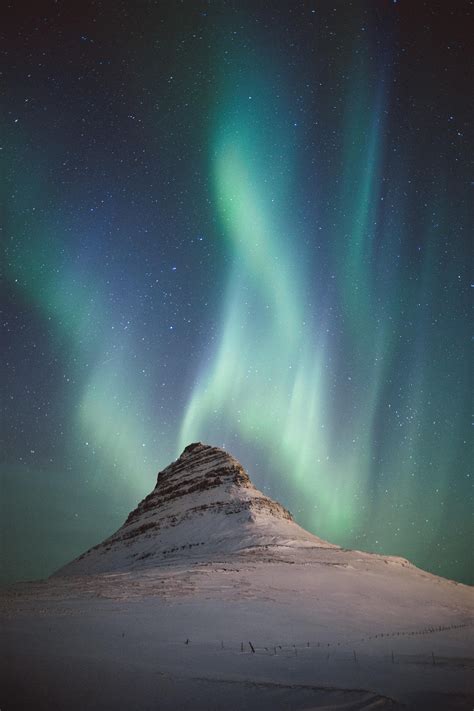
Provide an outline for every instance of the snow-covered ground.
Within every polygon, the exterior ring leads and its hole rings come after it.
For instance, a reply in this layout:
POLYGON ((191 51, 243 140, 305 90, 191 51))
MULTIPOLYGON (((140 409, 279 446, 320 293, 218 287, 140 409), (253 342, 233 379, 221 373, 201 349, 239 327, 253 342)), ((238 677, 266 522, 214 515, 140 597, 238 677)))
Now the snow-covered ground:
POLYGON ((2 711, 34 709, 192 710, 206 709, 375 709, 398 708, 456 710, 474 708, 473 677, 473 589, 418 570, 402 560, 336 549, 285 549, 281 546, 274 550, 257 549, 204 561, 190 559, 129 572, 106 573, 98 576, 54 577, 48 581, 13 586, 2 593, 2 656, 0 704, 2 711))

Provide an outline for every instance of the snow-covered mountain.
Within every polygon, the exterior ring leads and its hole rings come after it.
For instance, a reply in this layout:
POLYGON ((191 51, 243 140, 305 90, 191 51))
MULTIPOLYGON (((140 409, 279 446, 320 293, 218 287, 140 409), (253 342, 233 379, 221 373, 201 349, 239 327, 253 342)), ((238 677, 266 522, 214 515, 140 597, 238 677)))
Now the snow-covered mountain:
POLYGON ((339 548, 314 536, 295 523, 290 513, 283 506, 267 497, 254 486, 241 464, 223 449, 198 443, 188 445, 179 458, 159 473, 155 488, 129 515, 122 527, 111 536, 58 571, 58 575, 79 575, 125 569, 135 569, 181 558, 196 559, 209 558, 216 554, 227 554, 245 550, 254 552, 293 548, 339 548))
POLYGON ((176 461, 159 473, 156 487, 135 509, 116 533, 58 571, 47 580, 15 585, 0 593, 0 626, 6 654, 0 665, 0 707, 14 711, 45 710, 149 711, 209 711, 213 709, 273 711, 313 709, 442 711, 474 708, 474 696, 471 689, 474 605, 472 588, 422 571, 402 558, 346 550, 317 538, 296 524, 287 510, 258 491, 238 461, 221 449, 197 443, 188 446, 176 461))

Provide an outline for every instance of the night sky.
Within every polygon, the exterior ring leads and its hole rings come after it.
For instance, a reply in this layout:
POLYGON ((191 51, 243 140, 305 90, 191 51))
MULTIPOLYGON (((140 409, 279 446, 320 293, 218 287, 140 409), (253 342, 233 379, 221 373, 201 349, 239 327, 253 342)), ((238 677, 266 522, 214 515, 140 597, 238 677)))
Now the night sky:
POLYGON ((7 87, 1 121, 3 282, 2 291, 2 409, 1 552, 3 581, 43 577, 119 527, 130 510, 155 486, 156 474, 194 440, 225 447, 244 464, 257 487, 289 508, 302 526, 344 547, 401 555, 431 572, 473 583, 472 531, 470 318, 469 241, 472 231, 471 59, 469 50, 473 3, 413 0, 244 2, 194 0, 57 2, 7 3, 2 29, 1 68, 7 87))

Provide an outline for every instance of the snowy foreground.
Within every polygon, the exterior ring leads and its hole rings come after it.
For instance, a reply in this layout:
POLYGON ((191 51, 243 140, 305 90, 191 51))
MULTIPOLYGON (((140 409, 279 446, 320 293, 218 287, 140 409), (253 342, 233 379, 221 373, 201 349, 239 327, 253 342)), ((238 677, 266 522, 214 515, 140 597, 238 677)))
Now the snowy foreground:
POLYGON ((1 711, 28 710, 190 710, 371 709, 474 709, 473 670, 473 589, 433 576, 399 560, 338 549, 285 550, 281 547, 266 556, 263 550, 221 555, 206 561, 192 558, 128 572, 119 571, 86 576, 54 577, 48 581, 11 586, 2 592, 0 706, 1 711))

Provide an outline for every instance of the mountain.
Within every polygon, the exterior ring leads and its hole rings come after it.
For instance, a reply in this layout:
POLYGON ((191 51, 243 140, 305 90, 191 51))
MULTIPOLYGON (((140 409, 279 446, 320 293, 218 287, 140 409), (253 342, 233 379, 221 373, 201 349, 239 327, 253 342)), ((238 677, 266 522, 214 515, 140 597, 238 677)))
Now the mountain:
POLYGON ((1 652, 5 650, 0 667, 0 707, 14 711, 94 710, 101 711, 176 711, 240 711, 300 711, 304 709, 449 711, 472 710, 473 589, 418 569, 402 558, 343 549, 320 539, 299 527, 285 508, 256 489, 237 460, 221 449, 197 443, 188 446, 179 458, 159 473, 155 489, 133 510, 118 531, 46 580, 14 585, 0 593, 1 652))
POLYGON ((124 524, 111 536, 59 570, 55 575, 79 575, 126 569, 136 569, 185 558, 200 559, 225 554, 247 551, 254 553, 293 549, 340 548, 318 538, 296 524, 291 514, 280 504, 267 497, 253 485, 247 473, 239 462, 224 450, 197 442, 187 446, 179 458, 159 473, 155 488, 129 515, 124 524))

